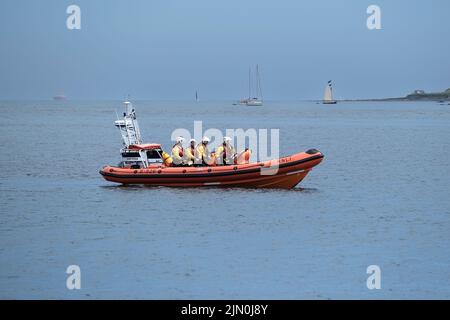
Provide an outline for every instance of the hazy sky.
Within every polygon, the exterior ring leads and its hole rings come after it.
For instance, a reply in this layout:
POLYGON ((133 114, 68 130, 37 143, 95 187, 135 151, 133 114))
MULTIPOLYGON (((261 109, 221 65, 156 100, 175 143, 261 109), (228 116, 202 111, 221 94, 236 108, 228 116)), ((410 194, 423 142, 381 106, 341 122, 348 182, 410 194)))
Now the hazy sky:
POLYGON ((248 67, 257 63, 261 66, 263 95, 267 99, 321 99, 327 80, 334 79, 336 98, 381 97, 402 95, 419 88, 428 91, 439 91, 450 87, 450 1, 446 0, 314 0, 309 1, 289 0, 70 0, 0 0, 0 99, 48 99, 62 90, 70 99, 122 99, 128 92, 135 99, 193 99, 197 88, 202 99, 238 99, 247 95, 247 79, 248 67), (76 3, 81 9, 81 30, 68 30, 66 26, 66 7, 76 3), (382 30, 368 30, 366 8, 372 4, 380 5, 382 30))

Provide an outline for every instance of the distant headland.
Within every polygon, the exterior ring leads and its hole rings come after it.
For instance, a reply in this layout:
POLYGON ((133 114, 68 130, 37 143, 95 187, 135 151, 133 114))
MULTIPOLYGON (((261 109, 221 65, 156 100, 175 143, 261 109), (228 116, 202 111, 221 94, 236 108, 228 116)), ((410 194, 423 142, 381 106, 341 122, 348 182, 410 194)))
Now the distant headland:
POLYGON ((361 99, 351 100, 352 101, 450 101, 450 88, 442 92, 438 92, 428 93, 423 90, 416 90, 409 94, 404 97, 393 98, 371 99, 361 99))

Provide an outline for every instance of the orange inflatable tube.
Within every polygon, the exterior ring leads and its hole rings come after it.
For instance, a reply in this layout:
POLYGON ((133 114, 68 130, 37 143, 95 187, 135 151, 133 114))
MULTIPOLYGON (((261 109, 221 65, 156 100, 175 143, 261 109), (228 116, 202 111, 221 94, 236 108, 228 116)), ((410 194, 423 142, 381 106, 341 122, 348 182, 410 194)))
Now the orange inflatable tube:
POLYGON ((302 181, 309 172, 323 160, 324 156, 320 151, 312 149, 305 152, 301 152, 287 157, 261 162, 249 163, 251 152, 248 150, 239 155, 240 159, 245 162, 240 164, 237 158, 235 165, 217 166, 187 167, 170 167, 160 164, 153 164, 145 168, 137 169, 125 168, 121 168, 113 166, 105 166, 99 171, 105 180, 126 185, 131 184, 141 184, 153 186, 188 187, 214 186, 233 187, 289 188, 292 188, 302 181))

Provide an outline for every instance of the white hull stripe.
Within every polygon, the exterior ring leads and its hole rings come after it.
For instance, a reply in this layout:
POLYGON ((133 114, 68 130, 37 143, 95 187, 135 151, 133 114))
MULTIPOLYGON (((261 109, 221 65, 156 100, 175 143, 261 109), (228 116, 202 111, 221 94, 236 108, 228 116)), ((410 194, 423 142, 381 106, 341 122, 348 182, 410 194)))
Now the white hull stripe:
POLYGON ((296 174, 306 171, 304 170, 297 170, 299 171, 290 172, 285 175, 288 175, 296 174))
POLYGON ((209 183, 204 183, 204 185, 219 185, 222 183, 218 182, 213 182, 209 183))

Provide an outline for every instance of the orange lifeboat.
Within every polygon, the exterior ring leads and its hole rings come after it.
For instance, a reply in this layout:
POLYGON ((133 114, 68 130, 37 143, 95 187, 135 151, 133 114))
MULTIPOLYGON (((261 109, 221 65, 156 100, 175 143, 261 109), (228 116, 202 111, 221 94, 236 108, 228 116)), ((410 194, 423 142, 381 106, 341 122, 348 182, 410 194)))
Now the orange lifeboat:
POLYGON ((320 151, 313 149, 286 157, 267 161, 250 163, 251 152, 247 149, 235 156, 235 164, 223 165, 217 165, 215 161, 212 166, 184 166, 174 165, 172 158, 163 151, 160 144, 143 144, 134 108, 129 101, 124 101, 125 110, 123 119, 119 119, 114 122, 121 134, 124 147, 120 150, 122 158, 121 163, 117 166, 105 166, 99 171, 105 180, 126 185, 135 184, 140 184, 152 186, 189 187, 219 186, 230 187, 292 188, 302 181, 311 170, 323 160, 324 156, 320 151))
POLYGON ((261 162, 249 163, 221 166, 183 167, 173 167, 162 164, 152 164, 145 168, 134 169, 109 166, 105 166, 100 170, 100 174, 108 181, 124 184, 140 184, 152 186, 187 187, 217 186, 230 187, 287 188, 288 189, 292 188, 302 181, 311 170, 323 160, 324 156, 320 151, 314 149, 278 159, 261 162))

